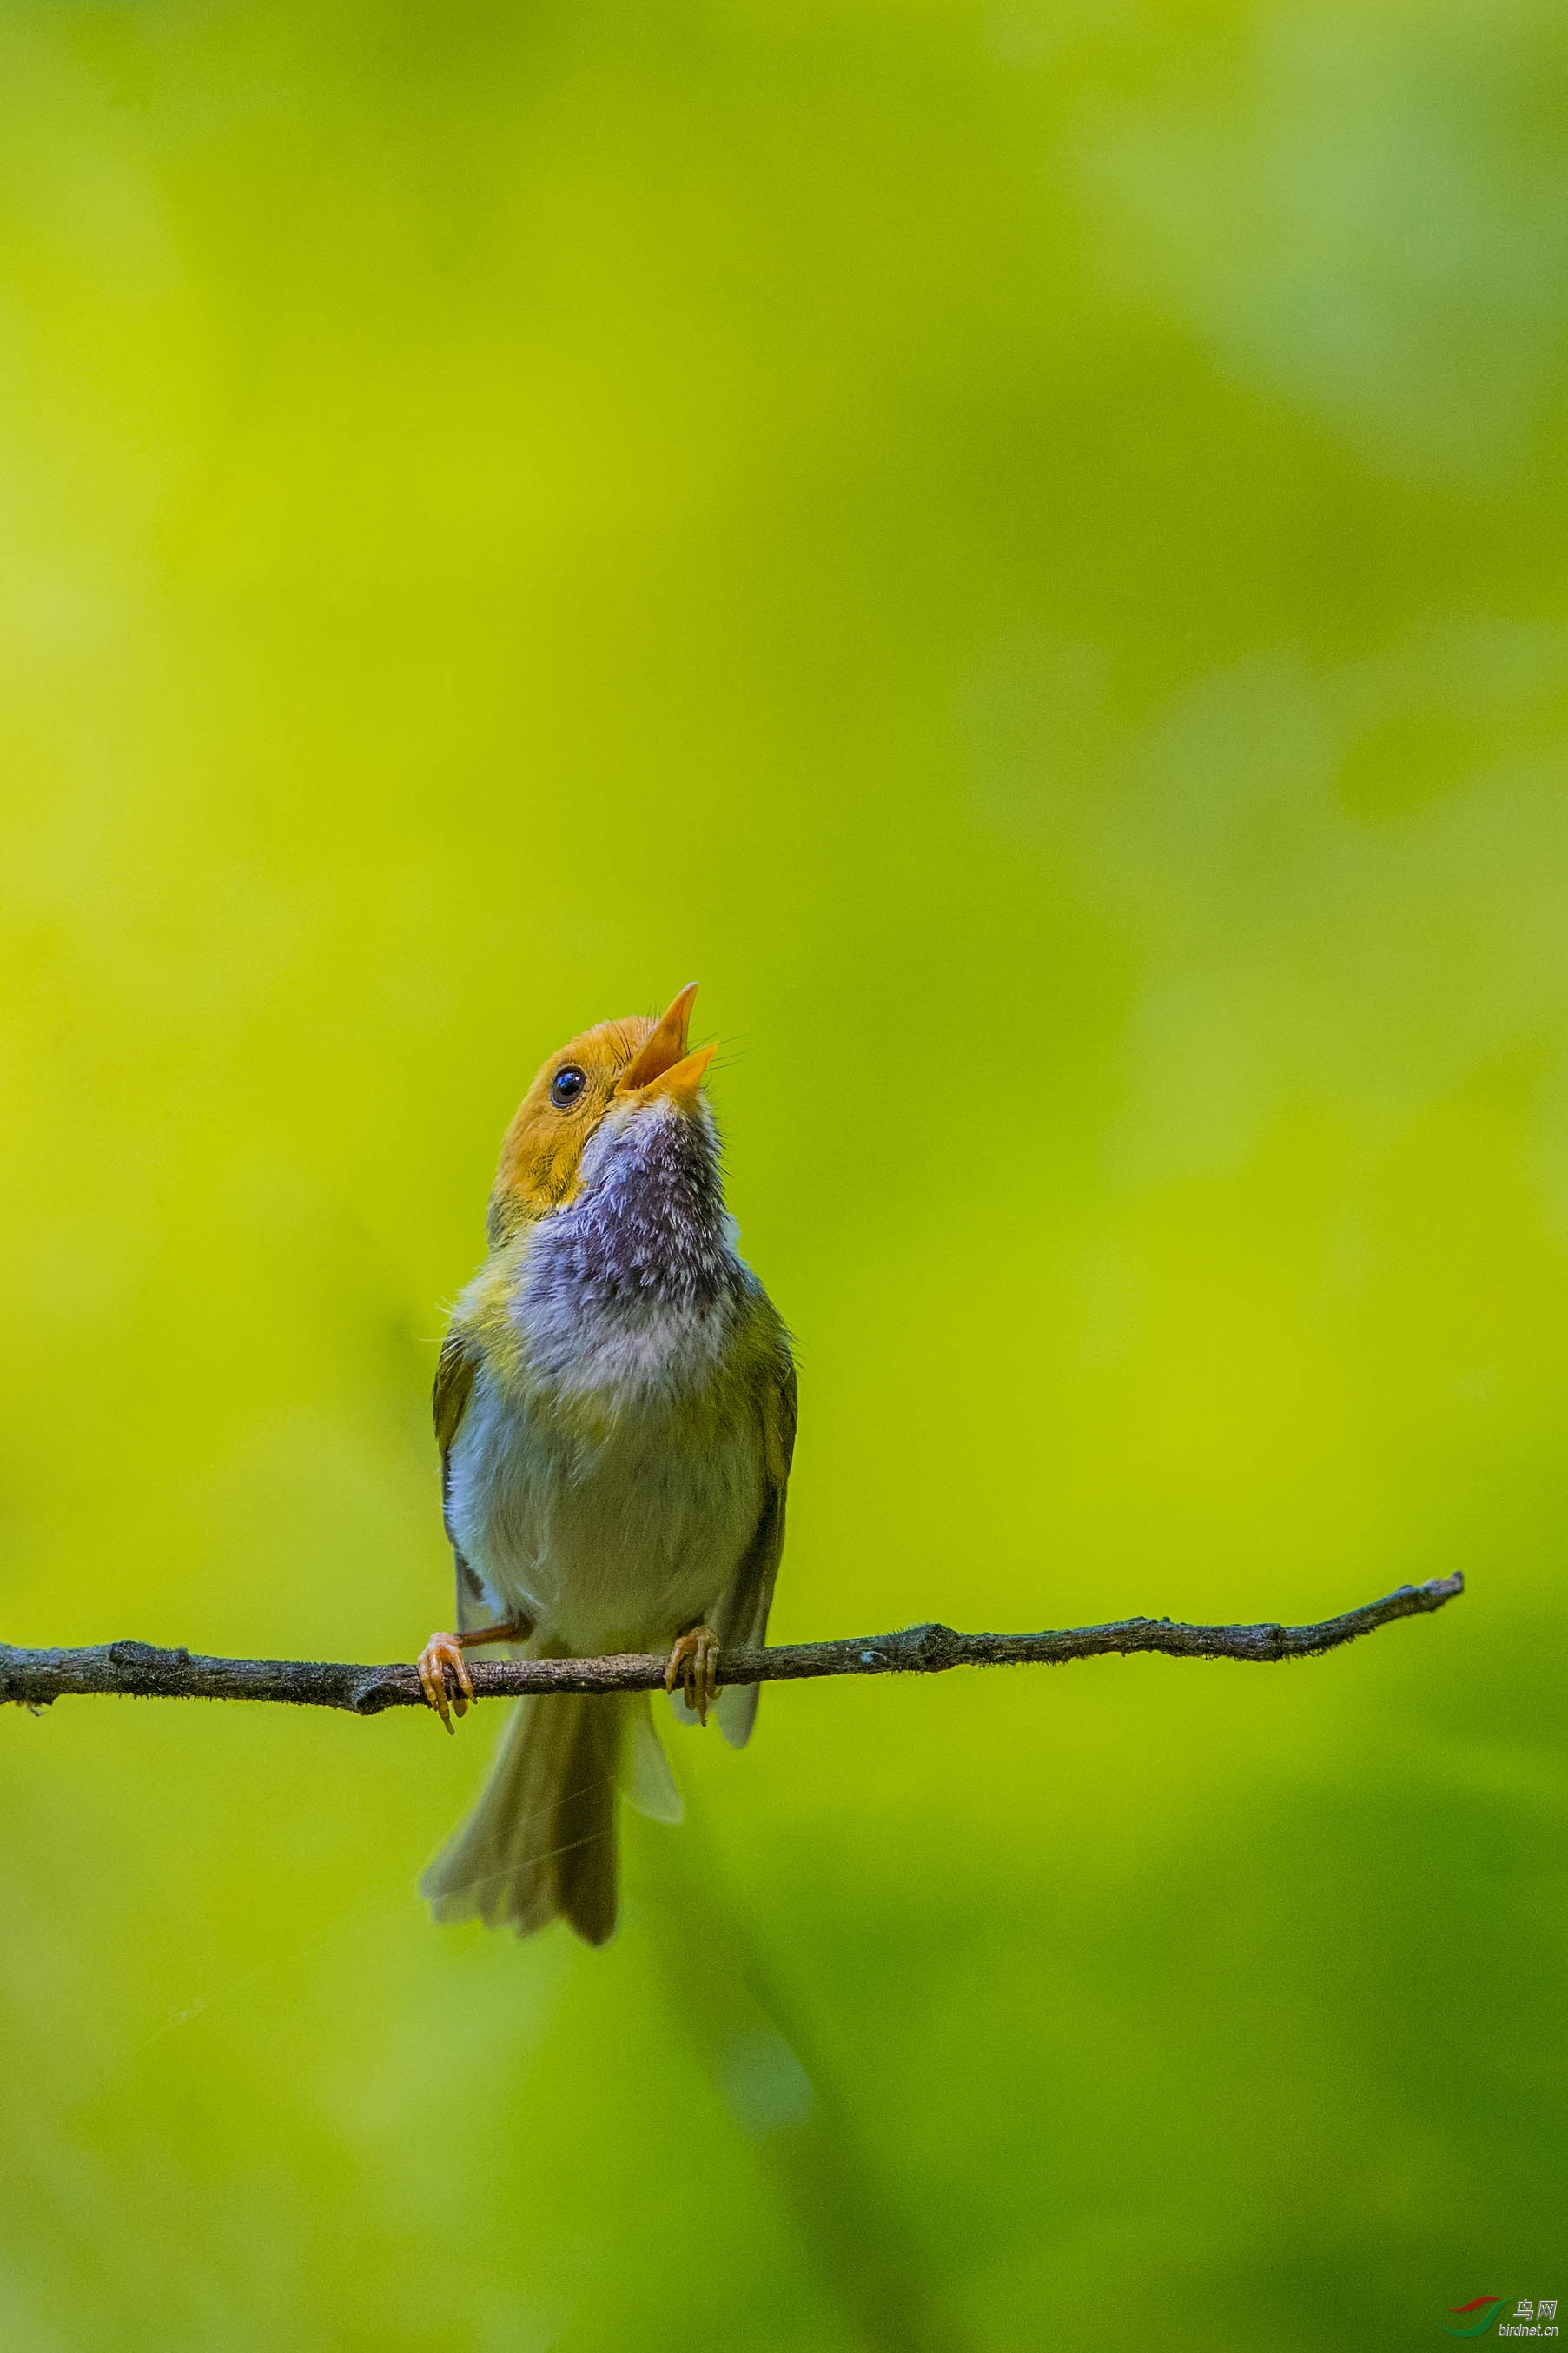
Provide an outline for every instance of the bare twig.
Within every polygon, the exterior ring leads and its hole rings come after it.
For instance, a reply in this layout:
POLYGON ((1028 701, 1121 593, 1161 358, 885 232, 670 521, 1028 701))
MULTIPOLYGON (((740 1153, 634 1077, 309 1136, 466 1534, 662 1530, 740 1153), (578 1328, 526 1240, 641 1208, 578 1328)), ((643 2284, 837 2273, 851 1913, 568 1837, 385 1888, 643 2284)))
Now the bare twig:
MULTIPOLYGON (((963 1634, 941 1624, 924 1624, 888 1635, 725 1652, 718 1662, 721 1683, 746 1683, 843 1675, 943 1672, 963 1665, 1057 1664, 1089 1656, 1153 1651, 1174 1657, 1269 1662, 1320 1653, 1410 1615, 1436 1610, 1464 1589, 1458 1573, 1395 1592, 1319 1624, 1197 1626, 1141 1617, 1101 1626, 1019 1635, 963 1634)), ((83 1650, 30 1649, 0 1644, 0 1702, 41 1707, 62 1696, 95 1694, 244 1700, 332 1706, 364 1715, 426 1702, 413 1664, 362 1665, 315 1662, 223 1659, 123 1641, 83 1650)), ((648 1691, 663 1687, 665 1656, 624 1654, 593 1659, 547 1659, 471 1664, 470 1672, 478 1697, 510 1697, 527 1693, 648 1691)))

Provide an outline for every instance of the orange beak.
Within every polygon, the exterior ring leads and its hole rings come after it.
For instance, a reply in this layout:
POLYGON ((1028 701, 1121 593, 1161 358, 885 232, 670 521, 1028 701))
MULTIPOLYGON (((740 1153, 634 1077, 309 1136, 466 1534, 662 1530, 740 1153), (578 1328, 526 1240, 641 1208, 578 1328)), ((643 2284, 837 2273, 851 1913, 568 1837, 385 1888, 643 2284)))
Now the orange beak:
POLYGON ((718 1050, 716 1041, 699 1048, 658 1077, 641 1091, 645 1101, 661 1098, 672 1099, 684 1113, 694 1109, 704 1074, 718 1050))
MULTIPOLYGON (((626 1093, 652 1088, 657 1082, 672 1080, 687 1057, 687 1042, 691 1007, 698 986, 693 982, 679 991, 657 1028, 617 1082, 616 1093, 626 1093)), ((685 1084, 667 1089, 677 1095, 688 1092, 685 1084)), ((702 1050, 702 1068, 711 1057, 712 1049, 702 1050)), ((700 1068, 689 1085, 693 1089, 701 1074, 700 1068)))

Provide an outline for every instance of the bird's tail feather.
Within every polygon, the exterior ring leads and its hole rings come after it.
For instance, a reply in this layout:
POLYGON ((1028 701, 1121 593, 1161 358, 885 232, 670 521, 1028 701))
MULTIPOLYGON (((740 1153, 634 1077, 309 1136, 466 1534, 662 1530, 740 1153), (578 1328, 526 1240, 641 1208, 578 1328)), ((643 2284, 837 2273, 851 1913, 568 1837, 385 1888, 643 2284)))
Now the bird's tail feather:
POLYGON ((563 1694, 521 1700, 501 1742, 490 1776, 470 1816, 425 1871, 419 1887, 440 1922, 475 1918, 530 1935, 560 1915, 589 1944, 603 1945, 615 1928, 617 1908, 617 1792, 635 1709, 647 1710, 646 1696, 563 1694))
POLYGON ((650 1696, 646 1693, 630 1695, 624 1704, 631 1732, 623 1767, 622 1791, 631 1807, 651 1819, 674 1825, 683 1819, 683 1803, 653 1719, 650 1696))

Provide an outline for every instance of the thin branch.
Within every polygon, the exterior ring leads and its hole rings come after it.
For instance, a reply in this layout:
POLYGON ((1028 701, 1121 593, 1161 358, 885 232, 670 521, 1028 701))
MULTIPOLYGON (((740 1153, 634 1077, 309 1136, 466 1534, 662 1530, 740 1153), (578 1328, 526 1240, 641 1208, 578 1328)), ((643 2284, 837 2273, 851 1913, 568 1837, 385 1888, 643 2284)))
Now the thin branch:
MULTIPOLYGON (((1458 1573, 1410 1587, 1319 1624, 1198 1626, 1140 1618, 1098 1626, 1020 1635, 962 1634, 942 1624, 924 1624, 888 1635, 725 1652, 718 1662, 721 1683, 752 1683, 843 1675, 944 1672, 956 1667, 1060 1663, 1089 1656, 1152 1651, 1174 1657, 1270 1662, 1322 1652, 1405 1617, 1436 1610, 1464 1590, 1458 1573)), ((0 1644, 0 1702, 41 1707, 62 1696, 96 1694, 243 1700, 331 1706, 369 1715, 389 1707, 426 1704, 413 1664, 361 1665, 314 1662, 222 1659, 123 1641, 84 1650, 29 1649, 0 1644)), ((476 1697, 510 1697, 530 1693, 651 1691, 663 1687, 665 1656, 624 1654, 595 1659, 544 1659, 470 1665, 476 1697)))

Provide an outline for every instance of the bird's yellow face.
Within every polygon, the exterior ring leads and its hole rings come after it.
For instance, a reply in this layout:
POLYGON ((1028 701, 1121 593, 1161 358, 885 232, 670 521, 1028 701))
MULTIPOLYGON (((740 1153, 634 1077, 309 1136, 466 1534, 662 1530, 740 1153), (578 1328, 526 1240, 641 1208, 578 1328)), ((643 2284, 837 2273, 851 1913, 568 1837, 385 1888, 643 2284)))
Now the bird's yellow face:
POLYGON ((659 1022, 637 1017, 601 1023, 573 1039, 542 1064, 506 1132, 488 1215, 490 1247, 500 1249, 521 1225, 572 1201, 578 1188, 583 1154, 591 1137, 613 1109, 667 1097, 688 1108, 692 1104, 715 1047, 710 1045, 688 1053, 687 1041, 695 983, 681 990, 659 1022))

